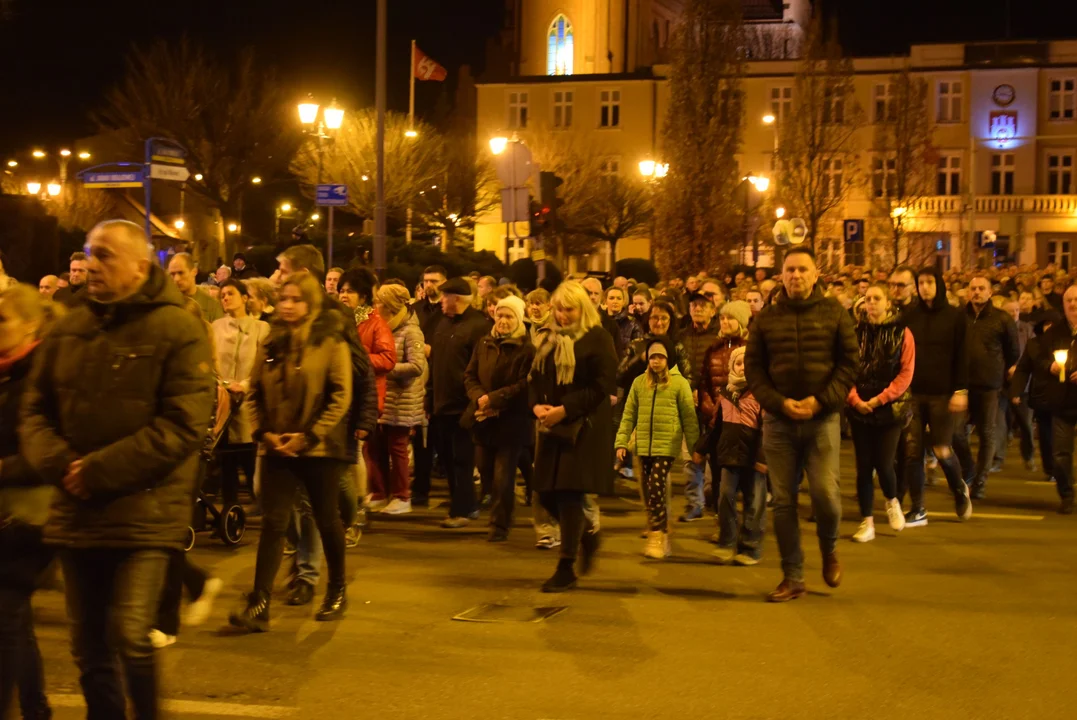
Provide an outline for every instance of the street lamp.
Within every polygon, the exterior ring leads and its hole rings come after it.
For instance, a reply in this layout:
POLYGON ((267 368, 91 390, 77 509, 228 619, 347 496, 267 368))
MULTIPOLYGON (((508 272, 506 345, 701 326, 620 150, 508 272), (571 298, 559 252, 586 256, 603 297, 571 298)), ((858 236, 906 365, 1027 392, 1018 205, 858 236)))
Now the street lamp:
POLYGON ((323 116, 326 128, 332 130, 337 130, 342 126, 344 115, 344 109, 338 106, 334 98, 330 106, 323 110, 323 116))
POLYGON ((780 219, 784 218, 787 210, 783 207, 778 207, 775 211, 776 219, 780 219))
POLYGON ((776 116, 772 114, 768 113, 763 116, 762 120, 763 124, 768 126, 773 125, 776 121, 776 116))
POLYGON ((492 154, 499 155, 503 153, 507 147, 509 141, 507 137, 501 136, 494 136, 489 141, 489 146, 492 154))
MULTIPOLYGON (((325 144, 334 142, 333 133, 339 130, 343 123, 344 117, 344 109, 339 106, 334 98, 330 105, 321 110, 321 120, 318 119, 319 106, 312 97, 308 95, 308 100, 300 104, 298 108, 301 122, 304 127, 302 132, 317 139, 318 166, 317 171, 317 184, 322 185, 325 148, 325 144)), ((330 266, 333 262, 333 215, 334 209, 330 205, 327 235, 327 259, 330 266)))
POLYGON ((195 181, 199 182, 203 180, 203 175, 199 173, 194 175, 194 177, 195 181))
POLYGON ((311 96, 308 96, 308 101, 298 104, 298 110, 300 118, 302 124, 307 125, 311 125, 316 121, 319 109, 319 105, 315 102, 311 96))
POLYGON ((745 240, 745 249, 750 239, 753 250, 753 266, 758 268, 759 256, 759 246, 758 233, 752 231, 751 214, 751 189, 753 188, 760 193, 764 193, 769 189, 770 183, 769 178, 750 173, 742 179, 745 195, 744 206, 745 240))
POLYGON ((91 158, 91 153, 87 151, 83 151, 78 153, 78 158, 82 160, 86 160, 91 158))
POLYGON ((61 194, 62 188, 61 184, 57 183, 48 183, 47 188, 47 192, 50 197, 55 197, 61 194))
POLYGON ((173 225, 176 230, 182 231, 185 226, 185 221, 181 219, 178 219, 174 221, 173 225))
POLYGON ((8 167, 13 168, 18 166, 18 162, 14 160, 10 160, 6 163, 8 167))
POLYGON ((744 179, 755 187, 756 190, 762 193, 767 191, 769 189, 770 181, 768 177, 750 175, 744 178, 744 179))
POLYGON ((28 182, 26 186, 27 190, 30 195, 39 195, 41 188, 41 183, 37 182, 28 182))
POLYGON ((68 149, 61 149, 59 153, 62 157, 66 158, 71 156, 72 152, 68 149))
POLYGON ((239 225, 234 222, 230 222, 232 223, 228 223, 227 228, 228 232, 232 233, 236 233, 239 229, 239 225))
POLYGON ((894 219, 904 216, 907 212, 907 208, 902 206, 893 208, 891 215, 894 219))
POLYGON ((256 185, 262 183, 262 178, 258 176, 255 176, 251 178, 251 183, 256 185))
POLYGON ((41 150, 33 150, 32 154, 34 158, 39 159, 46 157, 46 153, 41 150))
POLYGON ((312 221, 316 222, 321 219, 320 218, 320 214, 318 213, 314 213, 309 217, 312 221))
POLYGON ((280 210, 282 213, 286 213, 291 211, 292 207, 289 203, 284 203, 280 206, 280 210))

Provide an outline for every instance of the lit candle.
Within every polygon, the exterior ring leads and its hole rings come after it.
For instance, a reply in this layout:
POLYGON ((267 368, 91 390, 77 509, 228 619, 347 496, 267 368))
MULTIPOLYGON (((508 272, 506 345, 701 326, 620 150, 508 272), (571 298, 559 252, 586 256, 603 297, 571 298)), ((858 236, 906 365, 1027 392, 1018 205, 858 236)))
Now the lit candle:
POLYGON ((1059 378, 1061 382, 1065 382, 1065 368, 1068 358, 1068 349, 1061 349, 1059 350, 1055 350, 1053 354, 1055 362, 1060 366, 1059 378))

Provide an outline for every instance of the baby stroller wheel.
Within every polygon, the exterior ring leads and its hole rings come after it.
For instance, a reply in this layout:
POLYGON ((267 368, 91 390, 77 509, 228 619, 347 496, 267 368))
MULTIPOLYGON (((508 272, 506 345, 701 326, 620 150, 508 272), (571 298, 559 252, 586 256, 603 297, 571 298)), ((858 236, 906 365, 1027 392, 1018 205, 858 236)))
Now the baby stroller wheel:
POLYGON ((196 533, 193 527, 187 527, 184 542, 184 552, 189 552, 195 546, 196 540, 196 533))
POLYGON ((244 509, 238 505, 233 505, 228 507, 221 513, 220 522, 220 534, 223 541, 226 545, 235 545, 239 543, 244 534, 246 517, 244 509))

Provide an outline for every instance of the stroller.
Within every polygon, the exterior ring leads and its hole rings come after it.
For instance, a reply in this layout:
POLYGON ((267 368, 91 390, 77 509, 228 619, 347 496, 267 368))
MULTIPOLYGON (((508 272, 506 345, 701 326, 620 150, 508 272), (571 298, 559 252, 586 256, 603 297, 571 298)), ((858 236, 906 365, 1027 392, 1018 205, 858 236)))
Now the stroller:
POLYGON ((211 530, 227 545, 234 546, 240 542, 246 530, 246 512, 240 504, 231 504, 218 508, 205 493, 204 487, 206 479, 220 474, 220 455, 230 451, 221 447, 221 440, 226 438, 235 408, 231 394, 222 387, 218 387, 217 412, 214 425, 202 450, 201 480, 198 484, 198 492, 194 505, 191 525, 188 527, 185 551, 191 550, 195 546, 197 532, 211 530))

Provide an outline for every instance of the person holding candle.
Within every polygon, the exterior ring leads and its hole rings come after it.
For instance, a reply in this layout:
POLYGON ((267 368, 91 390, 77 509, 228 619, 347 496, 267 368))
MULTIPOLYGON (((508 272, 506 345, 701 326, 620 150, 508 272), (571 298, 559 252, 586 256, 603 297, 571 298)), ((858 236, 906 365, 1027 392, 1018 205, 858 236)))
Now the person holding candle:
POLYGON ((1077 330, 1077 285, 1067 288, 1062 301, 1064 322, 1057 322, 1041 336, 1043 350, 1038 361, 1042 368, 1049 370, 1051 377, 1047 390, 1052 418, 1053 466, 1057 489, 1061 500, 1058 512, 1062 514, 1072 514, 1074 507, 1073 472, 1073 449, 1077 416, 1077 349, 1074 345, 1074 334, 1077 330))

